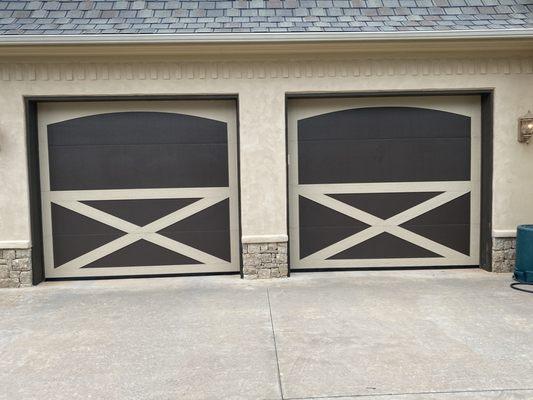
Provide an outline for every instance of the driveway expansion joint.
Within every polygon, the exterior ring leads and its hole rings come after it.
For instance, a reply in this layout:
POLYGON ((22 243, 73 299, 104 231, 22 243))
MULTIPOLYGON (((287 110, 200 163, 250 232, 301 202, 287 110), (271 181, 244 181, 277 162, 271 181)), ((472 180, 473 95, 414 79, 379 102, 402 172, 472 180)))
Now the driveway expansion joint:
POLYGON ((465 394, 488 393, 496 393, 501 392, 502 394, 506 392, 513 392, 532 391, 533 388, 506 388, 504 389, 484 389, 462 390, 440 391, 405 392, 393 393, 359 394, 329 395, 312 396, 302 397, 286 397, 282 400, 310 400, 331 399, 340 398, 338 399, 361 398, 373 398, 395 396, 412 396, 427 395, 431 396, 435 395, 452 394, 465 394))
POLYGON ((269 290, 270 289, 266 288, 268 305, 269 309, 269 314, 272 332, 272 335, 275 352, 276 361, 276 365, 278 378, 278 383, 280 392, 281 400, 285 400, 281 378, 279 358, 278 355, 278 351, 276 339, 275 330, 273 321, 271 304, 269 290))

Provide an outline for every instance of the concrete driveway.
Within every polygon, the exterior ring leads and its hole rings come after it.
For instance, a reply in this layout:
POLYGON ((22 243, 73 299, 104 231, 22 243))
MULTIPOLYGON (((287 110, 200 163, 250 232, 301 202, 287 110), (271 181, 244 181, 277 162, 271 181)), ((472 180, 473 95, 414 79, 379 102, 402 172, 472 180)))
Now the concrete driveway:
POLYGON ((0 399, 12 400, 25 399, 141 399, 329 399, 410 400, 533 399, 533 295, 510 290, 510 274, 495 275, 478 270, 450 270, 446 271, 413 271, 294 274, 290 279, 269 281, 242 281, 235 276, 66 282, 45 283, 33 288, 1 290, 0 297, 0 399))

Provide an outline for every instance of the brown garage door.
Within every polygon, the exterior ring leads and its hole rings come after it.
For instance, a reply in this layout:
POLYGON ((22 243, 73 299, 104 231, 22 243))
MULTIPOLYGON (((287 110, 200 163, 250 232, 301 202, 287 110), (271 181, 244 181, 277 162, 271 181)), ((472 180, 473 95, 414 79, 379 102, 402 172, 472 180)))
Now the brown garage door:
POLYGON ((478 97, 443 97, 418 98, 326 99, 293 100, 289 104, 290 211, 291 268, 403 267, 457 265, 477 265, 479 248, 480 103, 478 97))
POLYGON ((230 101, 211 101, 169 102, 135 102, 45 103, 38 106, 45 268, 46 278, 149 275, 239 271, 239 264, 235 103, 230 101))

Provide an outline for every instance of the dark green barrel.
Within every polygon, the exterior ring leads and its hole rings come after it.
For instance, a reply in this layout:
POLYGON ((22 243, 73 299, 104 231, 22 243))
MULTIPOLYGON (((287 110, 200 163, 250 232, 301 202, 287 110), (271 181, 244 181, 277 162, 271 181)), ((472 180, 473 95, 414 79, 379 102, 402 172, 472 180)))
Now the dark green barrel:
POLYGON ((516 251, 516 260, 514 276, 516 280, 522 282, 533 283, 533 225, 521 225, 517 228, 516 251))

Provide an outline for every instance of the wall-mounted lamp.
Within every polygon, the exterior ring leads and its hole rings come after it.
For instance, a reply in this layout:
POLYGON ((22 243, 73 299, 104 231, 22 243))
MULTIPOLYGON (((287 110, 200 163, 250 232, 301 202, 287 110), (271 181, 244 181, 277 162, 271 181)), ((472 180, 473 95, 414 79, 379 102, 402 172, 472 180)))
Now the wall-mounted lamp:
POLYGON ((522 117, 519 118, 518 142, 523 143, 529 144, 530 141, 533 136, 533 115, 529 110, 528 113, 522 117))

